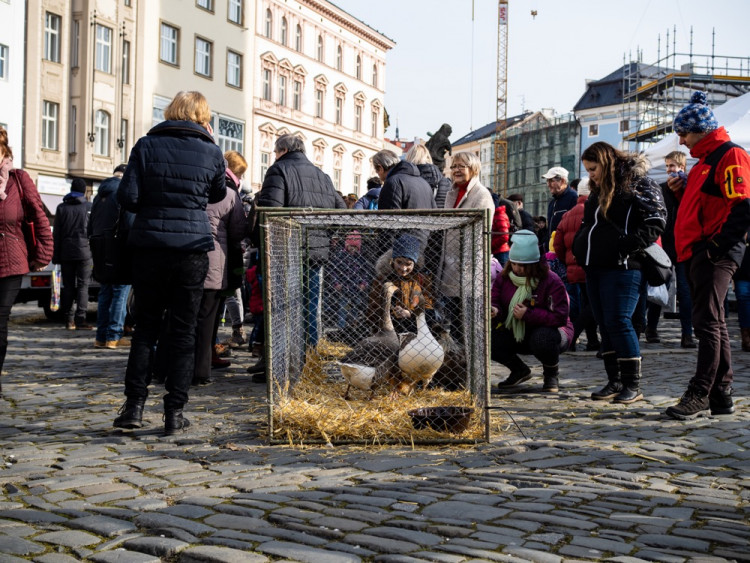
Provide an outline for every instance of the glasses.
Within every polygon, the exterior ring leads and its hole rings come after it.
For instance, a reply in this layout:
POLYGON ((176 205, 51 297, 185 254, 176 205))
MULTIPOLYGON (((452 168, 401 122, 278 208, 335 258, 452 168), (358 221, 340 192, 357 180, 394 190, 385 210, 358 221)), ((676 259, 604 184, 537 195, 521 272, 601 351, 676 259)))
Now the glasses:
POLYGON ((466 169, 469 168, 465 165, 451 165, 450 168, 450 170, 466 169))

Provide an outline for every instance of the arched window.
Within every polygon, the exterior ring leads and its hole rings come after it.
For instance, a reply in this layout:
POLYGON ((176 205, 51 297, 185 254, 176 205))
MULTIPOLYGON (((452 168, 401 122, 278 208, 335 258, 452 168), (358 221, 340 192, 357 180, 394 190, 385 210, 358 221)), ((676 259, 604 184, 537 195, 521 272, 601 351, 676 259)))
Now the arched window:
POLYGON ((287 19, 283 16, 281 22, 280 39, 281 43, 285 46, 287 45, 288 37, 288 28, 287 19))
POLYGON ((362 65, 361 56, 357 54, 356 63, 356 78, 361 81, 362 75, 362 65))
POLYGON ((96 137, 95 144, 95 154, 101 156, 110 156, 110 143, 109 139, 110 135, 110 115, 106 112, 102 110, 97 110, 95 117, 95 133, 96 137))
POLYGON ((270 39, 272 39, 273 25, 273 18, 271 10, 267 8, 265 19, 265 36, 270 39))
POLYGON ((337 70, 341 71, 342 70, 343 62, 343 53, 342 48, 340 45, 337 47, 336 62, 336 66, 337 70))
POLYGON ((296 28, 295 37, 295 50, 298 52, 302 52, 302 29, 301 25, 297 24, 296 28))
POLYGON ((372 74, 372 86, 376 88, 378 87, 378 69, 376 64, 373 65, 372 74))
POLYGON ((317 60, 321 62, 325 61, 324 60, 324 43, 322 35, 318 35, 317 48, 317 60))

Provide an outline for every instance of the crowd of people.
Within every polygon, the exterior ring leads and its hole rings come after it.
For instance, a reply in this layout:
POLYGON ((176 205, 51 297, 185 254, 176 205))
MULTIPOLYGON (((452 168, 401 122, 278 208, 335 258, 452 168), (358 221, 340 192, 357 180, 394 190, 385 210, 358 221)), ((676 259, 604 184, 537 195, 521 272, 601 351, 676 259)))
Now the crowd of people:
MULTIPOLYGON (((242 198, 241 183, 248 162, 235 150, 223 154, 214 142, 208 102, 199 92, 179 92, 165 110, 165 119, 134 145, 129 160, 100 185, 93 203, 88 203, 86 182, 76 178, 56 211, 53 235, 34 183, 23 170, 14 169, 6 131, 0 127, 0 371, 6 353, 8 317, 23 274, 56 263, 62 272, 61 313, 69 330, 96 330, 95 348, 130 348, 125 375, 125 402, 113 422, 117 428, 140 428, 151 381, 164 382, 164 433, 169 436, 191 424, 183 412, 191 385, 210 384, 212 368, 229 366, 218 340, 218 327, 225 310, 233 328, 228 346, 248 345, 260 357, 248 370, 255 382, 265 383, 267 370, 263 350, 263 270, 258 254, 260 227, 256 216, 262 208, 299 208, 373 210, 486 209, 492 224, 491 357, 510 371, 495 391, 513 394, 533 375, 522 355, 532 355, 542 364, 543 392, 558 392, 560 354, 577 349, 579 336, 586 333, 586 348, 602 358, 604 387, 591 393, 591 400, 630 404, 643 399, 641 333, 649 343, 659 343, 660 306, 648 302, 645 248, 661 244, 675 266, 667 287, 676 286, 683 348, 697 348, 697 368, 682 398, 665 413, 677 419, 733 413, 731 352, 726 322, 726 295, 734 278, 744 350, 750 351, 750 260, 745 256, 750 208, 744 175, 750 165, 749 157, 716 121, 703 93, 697 93, 673 121, 679 140, 699 160, 688 173, 684 152, 674 151, 665 158, 669 179, 661 186, 649 177, 646 158, 598 141, 584 150, 580 160, 588 177, 569 181, 569 170, 556 165, 541 176, 551 194, 546 217, 533 217, 524 209, 522 194, 501 198, 480 183, 480 161, 473 152, 453 153, 447 177, 434 162, 426 145, 415 144, 403 158, 385 149, 371 157, 374 173, 363 196, 337 192, 329 176, 308 160, 302 139, 284 134, 275 141, 275 157, 255 198, 242 198), (87 323, 88 284, 91 271, 100 285, 96 327, 87 323), (246 313, 253 326, 248 338, 243 327, 246 313), (128 298, 132 300, 133 320, 126 320, 128 298)), ((306 344, 315 347, 323 334, 321 311, 342 331, 359 322, 357 311, 371 311, 377 317, 384 286, 396 286, 399 296, 390 313, 399 332, 415 332, 415 306, 433 325, 442 323, 462 343, 459 259, 453 234, 410 229, 386 239, 376 263, 368 263, 362 254, 366 239, 355 229, 335 241, 321 228, 304 272, 306 344), (327 291, 336 291, 335 308, 326 299, 327 291)))

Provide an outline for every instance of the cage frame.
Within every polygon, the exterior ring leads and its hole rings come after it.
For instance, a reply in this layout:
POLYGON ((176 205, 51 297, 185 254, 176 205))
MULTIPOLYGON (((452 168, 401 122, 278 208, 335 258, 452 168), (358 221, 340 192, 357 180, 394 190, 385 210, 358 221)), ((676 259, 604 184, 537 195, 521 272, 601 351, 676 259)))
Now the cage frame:
MULTIPOLYGON (((485 383, 481 400, 483 404, 477 415, 482 418, 483 434, 482 438, 454 438, 424 439, 411 437, 411 445, 452 445, 489 443, 491 439, 491 390, 490 385, 491 351, 490 338, 491 282, 491 210, 482 209, 376 210, 329 210, 309 208, 258 208, 260 264, 263 272, 268 272, 269 262, 270 232, 268 228, 269 221, 276 219, 293 220, 297 217, 314 216, 330 217, 333 224, 326 224, 326 228, 337 226, 358 227, 356 223, 343 222, 335 223, 334 218, 351 217, 381 217, 463 217, 466 223, 479 222, 481 231, 482 261, 481 265, 484 319, 482 329, 485 335, 483 351, 483 378, 485 383)), ((296 445, 290 438, 274 438, 274 409, 275 405, 273 393, 273 332, 271 323, 273 318, 272 304, 272 293, 274 286, 267 281, 263 284, 264 356, 267 366, 266 388, 268 443, 272 445, 296 445)), ((403 444, 403 441, 386 439, 380 441, 352 438, 334 440, 336 445, 352 444, 363 445, 386 445, 403 444)), ((307 444, 331 444, 323 438, 303 440, 307 444)), ((472 357, 475 365, 466 367, 471 371, 479 362, 475 353, 472 357)), ((478 397, 477 393, 471 392, 472 397, 478 397)), ((475 272, 477 265, 473 264, 475 272)))

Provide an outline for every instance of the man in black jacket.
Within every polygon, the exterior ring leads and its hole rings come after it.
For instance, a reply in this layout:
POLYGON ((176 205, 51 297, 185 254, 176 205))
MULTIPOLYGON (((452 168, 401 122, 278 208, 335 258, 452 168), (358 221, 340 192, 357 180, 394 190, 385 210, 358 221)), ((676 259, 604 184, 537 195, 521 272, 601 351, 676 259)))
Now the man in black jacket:
POLYGON ((54 249, 52 262, 60 265, 62 279, 61 310, 66 319, 66 328, 70 330, 90 330, 95 328, 86 321, 88 298, 89 279, 92 271, 92 260, 87 237, 87 225, 92 204, 86 199, 86 184, 82 178, 74 178, 71 184, 71 191, 63 198, 63 202, 59 204, 56 211, 53 231, 54 249), (77 305, 73 307, 74 300, 77 305))
MULTIPOLYGON (((547 224, 549 236, 556 230, 557 226, 565 212, 573 208, 577 204, 578 194, 575 189, 568 185, 568 172, 564 167, 551 167, 542 177, 546 182, 552 198, 548 204, 547 219, 547 224)), ((544 243, 546 251, 548 249, 549 237, 544 243)))
MULTIPOLYGON (((296 135, 284 134, 277 139, 274 148, 276 161, 267 171, 262 187, 256 197, 257 208, 269 207, 335 209, 346 209, 345 203, 335 189, 329 176, 316 167, 306 156, 304 142, 296 135)), ((307 327, 307 346, 316 346, 319 338, 318 322, 320 303, 320 290, 323 274, 323 264, 328 258, 330 239, 324 231, 311 231, 308 240, 309 253, 307 274, 309 293, 306 297, 307 327)), ((257 382, 265 382, 265 362, 263 358, 247 371, 254 374, 253 380, 257 382)), ((256 221, 253 240, 258 241, 259 226, 256 221)))
POLYGON ((376 173, 383 183, 379 199, 379 210, 400 209, 432 209, 436 207, 433 191, 428 182, 423 179, 416 165, 408 161, 402 160, 393 152, 389 150, 381 150, 372 157, 373 165, 376 173))

